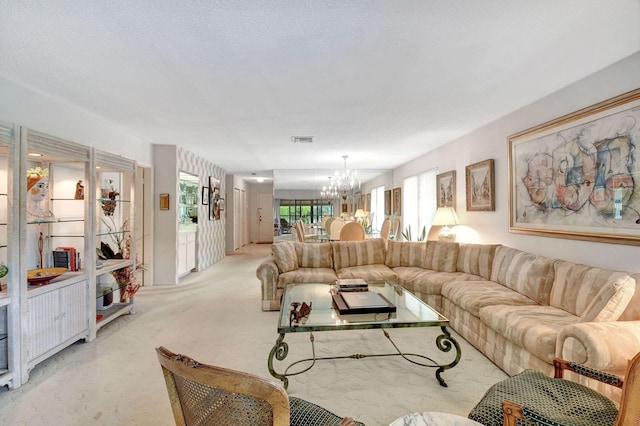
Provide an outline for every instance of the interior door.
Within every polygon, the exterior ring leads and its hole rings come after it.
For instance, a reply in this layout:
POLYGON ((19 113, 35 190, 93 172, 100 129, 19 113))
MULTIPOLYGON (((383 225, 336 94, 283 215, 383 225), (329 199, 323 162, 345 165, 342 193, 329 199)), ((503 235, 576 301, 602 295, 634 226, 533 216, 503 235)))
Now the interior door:
POLYGON ((272 198, 271 194, 264 193, 258 195, 258 242, 261 243, 273 242, 273 215, 272 198))

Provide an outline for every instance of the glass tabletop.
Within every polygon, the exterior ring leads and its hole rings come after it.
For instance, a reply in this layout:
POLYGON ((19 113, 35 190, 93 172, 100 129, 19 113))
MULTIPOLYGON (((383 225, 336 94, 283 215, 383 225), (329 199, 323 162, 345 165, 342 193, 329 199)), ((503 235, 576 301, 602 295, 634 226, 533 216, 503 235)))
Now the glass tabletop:
POLYGON ((350 314, 342 315, 334 308, 332 296, 337 290, 336 283, 305 283, 287 284, 284 291, 278 326, 278 333, 359 329, 411 327, 449 326, 449 320, 410 292, 394 282, 382 281, 368 281, 369 291, 374 291, 386 297, 396 308, 396 312, 392 313, 360 314, 350 314), (312 309, 307 318, 303 318, 299 323, 290 323, 290 313, 294 302, 310 304, 312 309))

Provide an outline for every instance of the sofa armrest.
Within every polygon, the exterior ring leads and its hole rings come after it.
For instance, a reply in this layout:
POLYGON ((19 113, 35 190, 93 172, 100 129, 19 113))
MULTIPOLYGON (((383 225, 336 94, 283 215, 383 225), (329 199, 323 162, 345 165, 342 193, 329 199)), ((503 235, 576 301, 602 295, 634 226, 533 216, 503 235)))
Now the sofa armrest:
POLYGON ((279 274, 279 271, 273 255, 269 255, 266 259, 259 264, 256 270, 256 277, 261 281, 262 301, 262 310, 266 311, 273 310, 279 310, 280 305, 280 301, 277 295, 277 286, 279 274))
POLYGON ((558 336, 556 351, 556 356, 568 360, 606 371, 625 372, 628 363, 640 350, 640 321, 617 321, 615 322, 589 322, 572 324, 562 329, 558 336))

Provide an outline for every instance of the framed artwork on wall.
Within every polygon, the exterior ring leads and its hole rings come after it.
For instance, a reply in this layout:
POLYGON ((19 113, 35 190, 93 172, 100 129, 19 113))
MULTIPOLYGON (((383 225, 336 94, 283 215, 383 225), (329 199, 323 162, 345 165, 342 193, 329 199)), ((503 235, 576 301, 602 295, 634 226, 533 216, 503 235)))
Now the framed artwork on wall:
POLYGON ((366 198, 365 211, 370 212, 371 210, 371 193, 367 193, 366 196, 366 198))
POLYGON ((209 195, 209 188, 205 186, 202 186, 201 193, 201 201, 202 205, 208 205, 209 195))
POLYGON ((221 198, 221 185, 220 180, 214 177, 209 176, 209 220, 220 220, 221 202, 220 204, 221 198))
POLYGON ((401 215, 401 189, 402 188, 398 187, 393 189, 393 209, 392 214, 395 214, 399 216, 401 215))
POLYGON ((456 173, 454 169, 445 173, 439 174, 436 177, 437 207, 453 207, 455 210, 456 204, 456 173))
POLYGON ((640 155, 637 148, 640 143, 640 88, 561 117, 509 137, 509 232, 622 244, 640 245, 640 188, 636 185, 640 180, 640 155))
POLYGON ((494 167, 494 159, 489 159, 467 166, 466 169, 466 201, 467 211, 495 211, 494 167))
POLYGON ((385 215, 391 215, 391 190, 385 190, 384 193, 385 213, 385 215))

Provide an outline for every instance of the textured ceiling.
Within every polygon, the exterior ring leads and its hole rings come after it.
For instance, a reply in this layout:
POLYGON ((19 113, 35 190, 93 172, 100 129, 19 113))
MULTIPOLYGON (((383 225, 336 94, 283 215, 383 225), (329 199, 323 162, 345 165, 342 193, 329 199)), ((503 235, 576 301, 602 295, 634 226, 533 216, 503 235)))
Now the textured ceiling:
MULTIPOLYGON (((311 170, 321 176, 343 167, 342 155, 349 155, 349 168, 381 170, 393 168, 511 112, 640 50, 640 0, 491 0, 366 0, 223 1, 219 0, 116 0, 102 1, 0 0, 0 76, 37 90, 117 124, 152 143, 178 144, 224 168, 228 173, 270 175, 273 170, 311 170), (314 144, 291 144, 291 136, 315 136, 314 144)), ((294 182, 308 181, 297 171, 294 182)))

